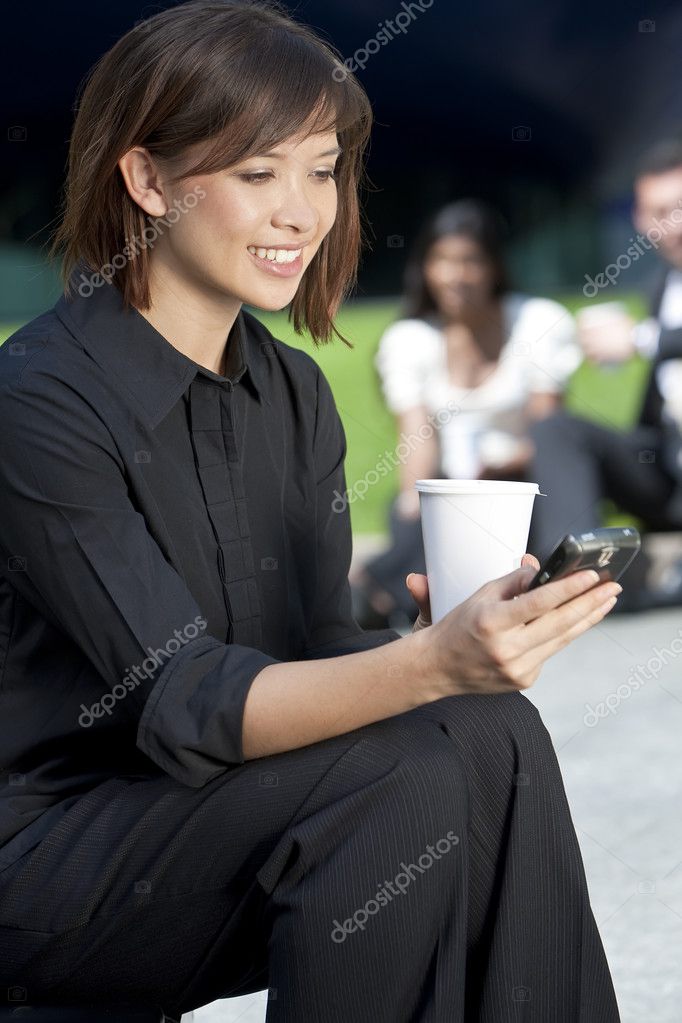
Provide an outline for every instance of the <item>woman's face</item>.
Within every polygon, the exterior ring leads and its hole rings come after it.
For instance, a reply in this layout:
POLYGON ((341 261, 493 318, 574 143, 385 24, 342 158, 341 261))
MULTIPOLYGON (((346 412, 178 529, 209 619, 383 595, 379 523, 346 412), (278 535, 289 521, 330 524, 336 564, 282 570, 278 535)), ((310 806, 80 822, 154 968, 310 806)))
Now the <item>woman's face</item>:
MULTIPOLYGON (((175 207, 182 212, 152 245, 151 259, 152 275, 167 269, 177 279, 192 282, 218 299, 234 300, 268 310, 282 309, 293 299, 305 270, 336 219, 337 193, 333 174, 339 145, 334 131, 289 139, 266 154, 248 158, 240 164, 211 174, 196 175, 168 186, 162 179, 159 192, 153 189, 141 199, 139 194, 134 197, 154 218, 175 207), (200 198, 185 200, 193 193, 200 198)), ((202 152, 195 147, 190 155, 193 163, 202 152)))
POLYGON ((423 268, 426 284, 441 313, 448 316, 459 317, 477 309, 482 309, 491 301, 494 285, 494 267, 482 248, 474 239, 464 235, 447 235, 433 243, 427 253, 423 268))

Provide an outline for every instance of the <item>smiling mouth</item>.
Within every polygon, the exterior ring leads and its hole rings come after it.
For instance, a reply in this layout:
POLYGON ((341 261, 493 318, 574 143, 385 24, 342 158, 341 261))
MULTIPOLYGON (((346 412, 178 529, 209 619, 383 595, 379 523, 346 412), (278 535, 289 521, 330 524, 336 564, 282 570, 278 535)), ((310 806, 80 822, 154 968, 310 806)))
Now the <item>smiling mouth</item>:
POLYGON ((248 246, 248 250, 252 255, 256 255, 261 259, 266 259, 270 262, 281 264, 287 264, 295 262, 301 255, 302 249, 281 249, 271 248, 267 249, 253 246, 248 246))
POLYGON ((247 250, 257 269, 271 278, 294 278, 301 274, 303 270, 302 248, 292 249, 268 249, 248 245, 247 250))

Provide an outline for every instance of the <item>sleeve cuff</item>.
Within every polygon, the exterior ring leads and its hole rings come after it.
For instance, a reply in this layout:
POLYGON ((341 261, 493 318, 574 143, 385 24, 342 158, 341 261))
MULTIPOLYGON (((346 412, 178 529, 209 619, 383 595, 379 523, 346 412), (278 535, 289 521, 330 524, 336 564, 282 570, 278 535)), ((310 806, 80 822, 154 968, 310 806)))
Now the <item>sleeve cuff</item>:
POLYGON ((137 730, 137 747, 167 773, 185 785, 199 788, 232 766, 244 763, 242 741, 243 710, 248 691, 256 675, 266 666, 281 662, 263 652, 236 644, 223 644, 211 636, 202 636, 183 647, 166 665, 146 700, 137 730))

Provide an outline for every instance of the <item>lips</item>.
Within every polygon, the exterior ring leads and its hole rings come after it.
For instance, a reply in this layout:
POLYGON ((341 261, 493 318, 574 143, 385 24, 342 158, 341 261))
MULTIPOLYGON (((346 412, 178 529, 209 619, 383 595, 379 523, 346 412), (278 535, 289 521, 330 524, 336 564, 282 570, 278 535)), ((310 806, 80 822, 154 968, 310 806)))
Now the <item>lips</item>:
POLYGON ((262 272, 267 273, 272 276, 284 278, 296 276, 303 268, 302 252, 300 249, 290 250, 266 250, 261 248, 256 250, 254 246, 250 246, 247 250, 254 263, 262 272), (264 253, 268 251, 273 252, 281 252, 285 251, 289 253, 293 251, 297 253, 293 260, 285 261, 279 261, 275 259, 268 259, 267 256, 259 256, 258 252, 264 253))

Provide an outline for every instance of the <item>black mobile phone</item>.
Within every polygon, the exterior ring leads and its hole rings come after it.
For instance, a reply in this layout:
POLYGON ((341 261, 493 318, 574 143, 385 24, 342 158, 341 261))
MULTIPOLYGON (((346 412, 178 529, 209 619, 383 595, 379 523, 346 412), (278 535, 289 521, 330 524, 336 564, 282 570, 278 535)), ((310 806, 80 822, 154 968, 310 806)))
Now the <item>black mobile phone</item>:
POLYGON ((545 561, 530 584, 530 589, 561 578, 576 571, 593 569, 598 572, 601 581, 616 581, 631 563, 641 548, 641 536, 634 527, 600 528, 589 532, 577 534, 566 534, 545 561))

